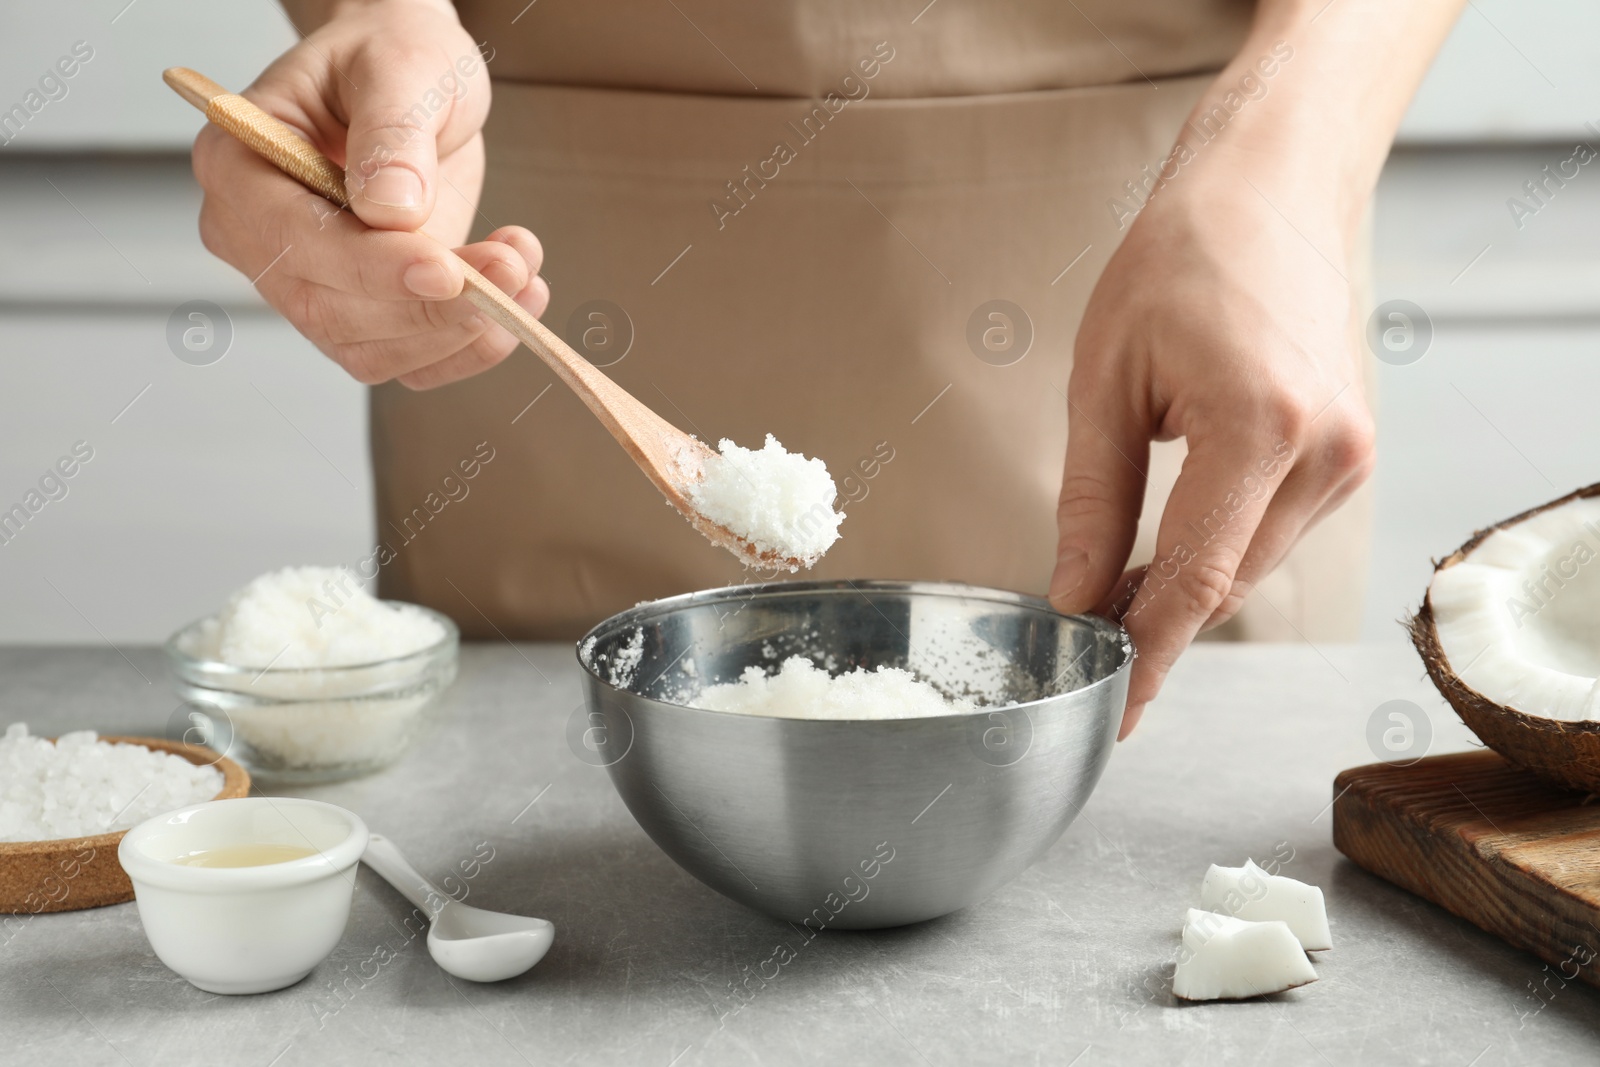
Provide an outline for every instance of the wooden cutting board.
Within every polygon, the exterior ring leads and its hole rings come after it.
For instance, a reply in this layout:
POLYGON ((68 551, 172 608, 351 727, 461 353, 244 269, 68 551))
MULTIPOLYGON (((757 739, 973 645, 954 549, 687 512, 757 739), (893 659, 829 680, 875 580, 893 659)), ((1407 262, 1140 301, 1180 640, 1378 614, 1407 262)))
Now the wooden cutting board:
POLYGON ((1559 969, 1561 976, 1600 986, 1600 797, 1550 786, 1489 750, 1428 757, 1408 767, 1378 764, 1352 768, 1336 776, 1332 834, 1337 848, 1360 866, 1439 905, 1559 969))

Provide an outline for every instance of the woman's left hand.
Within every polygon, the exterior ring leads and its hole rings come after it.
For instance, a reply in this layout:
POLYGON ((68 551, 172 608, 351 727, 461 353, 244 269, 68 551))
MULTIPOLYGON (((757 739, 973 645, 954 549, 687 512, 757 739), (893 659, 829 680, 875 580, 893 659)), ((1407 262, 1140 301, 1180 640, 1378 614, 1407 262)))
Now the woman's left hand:
POLYGON ((1374 459, 1372 422, 1363 395, 1360 364, 1351 330, 1350 233, 1324 191, 1273 179, 1213 143, 1150 200, 1102 275, 1081 321, 1069 386, 1069 440, 1058 513, 1061 540, 1049 598, 1061 612, 1107 611, 1120 615, 1138 650, 1122 735, 1129 733, 1180 654, 1199 631, 1228 619, 1309 527, 1345 500, 1369 476, 1374 459), (1160 522, 1154 559, 1145 571, 1125 574, 1143 500, 1150 441, 1185 438, 1189 452, 1160 522))
POLYGON ((1167 180, 1142 210, 1096 286, 1079 329, 1069 390, 1069 443, 1059 508, 1060 543, 1050 597, 1059 611, 1120 610, 1138 649, 1122 736, 1131 731, 1183 649, 1201 629, 1227 619, 1310 526, 1340 504, 1368 477, 1373 465, 1373 426, 1362 392, 1349 266, 1358 229, 1401 116, 1465 0, 1422 0, 1397 6, 1384 0, 1258 0, 1251 33, 1194 109, 1167 180), (1189 453, 1160 521, 1155 558, 1145 571, 1125 575, 1143 499, 1149 441, 1185 437, 1189 453))

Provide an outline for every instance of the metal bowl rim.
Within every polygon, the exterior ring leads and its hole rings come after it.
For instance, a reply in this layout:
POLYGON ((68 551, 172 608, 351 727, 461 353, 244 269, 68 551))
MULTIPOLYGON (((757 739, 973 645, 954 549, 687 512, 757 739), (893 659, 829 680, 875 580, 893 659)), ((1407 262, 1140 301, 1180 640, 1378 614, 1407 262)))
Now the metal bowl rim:
POLYGON ((655 705, 706 715, 748 720, 833 725, 940 723, 965 720, 981 713, 1033 709, 1064 698, 1090 694, 1100 687, 1113 685, 1117 678, 1130 670, 1136 654, 1131 637, 1123 627, 1099 615, 1061 615, 1044 598, 1014 591, 956 582, 875 579, 849 580, 809 579, 734 585, 680 594, 636 605, 597 623, 574 646, 574 654, 581 668, 596 682, 612 692, 624 693, 655 705), (1027 702, 976 708, 968 712, 903 719, 804 719, 721 711, 665 701, 618 687, 599 675, 583 656, 583 647, 604 632, 639 624, 645 620, 672 614, 687 608, 730 600, 848 591, 864 595, 869 591, 984 600, 1033 609, 1089 625, 1093 630, 1121 637, 1122 660, 1113 671, 1081 688, 1027 702))

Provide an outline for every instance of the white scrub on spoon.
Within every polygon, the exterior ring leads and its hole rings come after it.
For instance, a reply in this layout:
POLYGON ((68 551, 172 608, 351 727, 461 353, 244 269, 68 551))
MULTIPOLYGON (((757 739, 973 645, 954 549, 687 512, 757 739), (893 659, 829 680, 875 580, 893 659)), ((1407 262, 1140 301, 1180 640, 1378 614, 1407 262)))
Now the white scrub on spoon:
POLYGON ((1248 859, 1244 866, 1235 868, 1212 865, 1205 876, 1201 891, 1201 908, 1246 920, 1263 921, 1280 920, 1286 923, 1306 952, 1332 948, 1323 895, 1319 888, 1284 876, 1271 875, 1248 859))
POLYGON ((1200 909, 1188 909, 1182 936, 1184 950, 1173 973, 1173 995, 1186 1000, 1238 1000, 1282 992, 1317 980, 1316 972, 1287 924, 1281 921, 1254 922, 1200 909))
POLYGON ((752 544, 762 555, 791 560, 808 567, 815 563, 839 537, 838 527, 845 516, 832 507, 839 492, 823 461, 788 451, 769 433, 761 450, 745 449, 724 438, 719 445, 720 455, 708 459, 686 488, 686 496, 697 512, 752 544))

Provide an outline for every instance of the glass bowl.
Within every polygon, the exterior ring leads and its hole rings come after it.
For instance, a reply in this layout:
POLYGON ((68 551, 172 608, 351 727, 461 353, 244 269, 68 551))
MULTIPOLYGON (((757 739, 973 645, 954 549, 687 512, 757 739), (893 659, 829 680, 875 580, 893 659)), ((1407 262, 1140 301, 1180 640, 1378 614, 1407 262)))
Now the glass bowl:
POLYGON ((444 637, 431 646, 404 656, 364 664, 323 668, 238 667, 216 660, 217 621, 214 616, 192 622, 168 639, 165 648, 175 676, 176 691, 184 703, 181 726, 186 740, 205 744, 237 761, 260 779, 291 783, 323 783, 365 775, 394 762, 418 735, 442 693, 457 676, 459 630, 450 618, 418 605, 387 602, 429 615, 444 630, 444 637))

